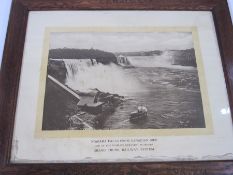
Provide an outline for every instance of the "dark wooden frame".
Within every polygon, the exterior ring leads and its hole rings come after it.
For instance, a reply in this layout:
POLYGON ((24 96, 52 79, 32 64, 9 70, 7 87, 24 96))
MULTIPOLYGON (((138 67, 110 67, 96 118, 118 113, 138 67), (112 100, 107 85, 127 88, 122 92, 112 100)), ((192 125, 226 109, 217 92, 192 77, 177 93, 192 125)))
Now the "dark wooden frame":
POLYGON ((231 111, 233 111, 233 29, 227 4, 227 0, 14 0, 12 6, 3 59, 1 68, 0 91, 0 174, 5 175, 15 174, 22 175, 47 175, 51 174, 60 175, 84 175, 95 174, 112 175, 116 174, 133 175, 141 174, 160 175, 205 175, 209 174, 218 175, 233 175, 233 161, 216 161, 194 162, 146 163, 115 163, 93 164, 14 164, 10 163, 10 156, 16 106, 24 45, 28 15, 29 11, 56 10, 180 10, 203 11, 211 11, 214 17, 215 24, 221 55, 228 93, 231 111))

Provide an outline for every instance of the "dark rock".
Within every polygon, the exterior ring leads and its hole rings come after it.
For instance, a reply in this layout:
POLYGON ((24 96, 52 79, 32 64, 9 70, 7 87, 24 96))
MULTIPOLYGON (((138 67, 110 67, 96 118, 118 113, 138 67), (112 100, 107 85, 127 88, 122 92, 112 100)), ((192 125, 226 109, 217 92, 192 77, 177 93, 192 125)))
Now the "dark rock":
POLYGON ((69 126, 69 122, 66 116, 70 116, 75 115, 78 111, 77 102, 80 101, 69 94, 57 85, 54 83, 48 78, 47 77, 46 86, 45 97, 44 101, 43 120, 42 126, 42 130, 66 130, 69 126))
POLYGON ((185 50, 173 51, 174 62, 174 66, 175 65, 190 66, 197 67, 195 53, 194 49, 189 49, 185 50))
POLYGON ((47 70, 47 74, 50 75, 59 81, 64 84, 66 79, 67 69, 66 69, 64 61, 60 60, 55 60, 49 59, 48 64, 47 70))

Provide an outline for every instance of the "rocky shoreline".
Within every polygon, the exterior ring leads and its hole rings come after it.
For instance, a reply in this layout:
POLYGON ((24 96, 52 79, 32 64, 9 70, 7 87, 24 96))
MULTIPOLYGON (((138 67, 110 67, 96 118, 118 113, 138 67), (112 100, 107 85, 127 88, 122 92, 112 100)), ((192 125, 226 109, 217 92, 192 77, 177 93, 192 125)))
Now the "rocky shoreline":
POLYGON ((115 110, 119 106, 124 102, 124 97, 117 94, 112 94, 107 92, 103 92, 97 89, 94 89, 88 93, 84 92, 76 91, 66 86, 67 89, 69 89, 80 97, 79 99, 72 97, 71 93, 65 92, 64 88, 60 88, 58 85, 53 82, 48 78, 47 78, 45 99, 44 104, 43 122, 42 129, 45 130, 73 130, 96 129, 102 129, 103 126, 106 120, 115 110))
MULTIPOLYGON (((44 103, 43 126, 43 130, 62 130, 77 129, 77 130, 94 128, 92 129, 102 129, 107 118, 112 114, 113 114, 117 107, 123 104, 124 100, 124 97, 117 94, 113 94, 95 89, 87 93, 74 90, 65 85, 68 71, 66 65, 65 61, 63 61, 64 55, 68 55, 70 58, 74 58, 75 53, 81 53, 78 59, 82 59, 85 56, 90 55, 89 59, 93 65, 93 58, 98 65, 100 63, 105 65, 111 63, 115 64, 124 69, 127 68, 134 68, 129 61, 126 56, 118 56, 117 58, 111 53, 90 49, 92 50, 63 49, 56 50, 51 50, 49 57, 47 70, 47 74, 51 76, 78 95, 80 96, 80 99, 74 99, 65 93, 60 89, 56 87, 53 83, 49 82, 48 77, 46 84, 46 91, 44 103), (103 58, 97 57, 93 57, 94 53, 99 53, 96 55, 103 56, 103 58), (56 59, 56 55, 59 55, 60 52, 64 53, 57 58, 56 59), (108 56, 112 59, 107 60, 108 56)), ((180 51, 171 51, 174 58, 174 64, 181 65, 187 65, 191 66, 196 67, 195 60, 195 54, 193 48, 188 50, 180 51)), ((181 86, 183 87, 187 80, 181 80, 181 86)), ((179 81, 176 80, 171 80, 175 83, 179 81)), ((161 53, 156 53, 157 54, 163 54, 161 53)))
MULTIPOLYGON (((114 112, 117 107, 121 105, 124 101, 124 97, 117 94, 112 94, 107 92, 103 92, 97 89, 94 89, 93 91, 89 93, 78 92, 76 93, 80 95, 81 99, 77 106, 78 106, 78 114, 77 112, 78 117, 72 117, 77 119, 79 119, 78 118, 84 121, 90 126, 95 129, 102 129, 104 123, 108 117, 109 116, 114 112), (93 109, 97 106, 91 108, 84 107, 91 104, 101 104, 101 109, 97 111, 93 109), (82 105, 78 105, 83 101, 81 100, 86 100, 86 103, 82 105)), ((71 121, 71 125, 76 127, 75 128, 78 129, 85 129, 85 127, 82 123, 80 126, 75 126, 75 122, 71 121)), ((69 128, 69 129, 73 129, 73 128, 69 128)))

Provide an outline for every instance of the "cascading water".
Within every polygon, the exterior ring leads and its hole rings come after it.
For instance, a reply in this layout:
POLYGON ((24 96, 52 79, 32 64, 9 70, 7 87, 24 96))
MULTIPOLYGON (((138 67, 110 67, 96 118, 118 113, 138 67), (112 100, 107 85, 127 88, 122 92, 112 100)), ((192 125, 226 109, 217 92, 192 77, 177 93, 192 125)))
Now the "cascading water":
POLYGON ((197 69, 194 67, 188 66, 174 65, 174 54, 177 60, 181 54, 173 53, 173 51, 165 51, 163 54, 150 56, 124 56, 117 59, 118 64, 113 63, 105 65, 95 60, 87 59, 63 59, 67 71, 66 80, 66 85, 75 90, 78 90, 82 92, 89 92, 96 88, 104 92, 115 93, 126 97, 124 102, 120 106, 116 107, 113 113, 108 117, 103 126, 103 129, 137 129, 160 128, 167 128, 204 127, 205 125, 202 108, 201 97, 197 69), (135 110, 141 105, 146 106, 148 110, 148 116, 146 120, 136 124, 130 122, 129 119, 130 113, 135 110))
POLYGON ((139 84, 135 78, 128 75, 123 72, 122 68, 114 64, 105 65, 89 59, 63 59, 64 62, 67 70, 66 83, 68 86, 75 90, 78 90, 82 92, 88 92, 96 88, 100 90, 101 91, 112 93, 116 93, 122 95, 127 95, 128 92, 134 92, 140 89, 139 84))
POLYGON ((174 55, 173 51, 164 51, 161 55, 145 56, 128 56, 127 58, 131 65, 135 67, 160 67, 164 68, 181 69, 193 69, 193 67, 189 66, 174 65, 174 55))
POLYGON ((131 66, 131 64, 127 57, 122 55, 120 55, 117 57, 117 61, 119 65, 124 66, 131 66))
POLYGON ((165 52, 161 55, 145 56, 131 56, 127 57, 129 61, 132 65, 132 66, 139 67, 168 67, 172 66, 173 61, 172 54, 169 52, 165 52))

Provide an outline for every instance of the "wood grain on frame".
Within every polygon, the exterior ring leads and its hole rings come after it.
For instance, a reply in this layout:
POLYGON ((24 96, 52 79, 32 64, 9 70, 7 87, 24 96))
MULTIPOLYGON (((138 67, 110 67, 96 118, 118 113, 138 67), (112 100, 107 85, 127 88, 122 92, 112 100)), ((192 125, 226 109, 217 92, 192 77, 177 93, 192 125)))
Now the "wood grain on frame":
POLYGON ((209 174, 218 175, 230 175, 233 171, 233 161, 222 161, 163 163, 142 163, 100 164, 19 164, 16 165, 9 162, 10 158, 11 146, 13 131, 16 106, 18 91, 22 61, 24 43, 28 16, 29 11, 34 10, 122 10, 199 10, 212 11, 214 17, 216 30, 217 30, 218 42, 221 53, 223 66, 226 82, 231 111, 233 111, 233 29, 229 11, 226 0, 96 0, 18 0, 14 0, 12 8, 6 41, 3 59, 1 68, 0 101, 0 174, 11 174, 26 175, 38 174, 42 175, 57 174, 67 175, 88 174, 103 174, 107 175, 120 174, 124 175, 129 174, 135 175, 140 174, 169 175, 205 175, 209 174))

